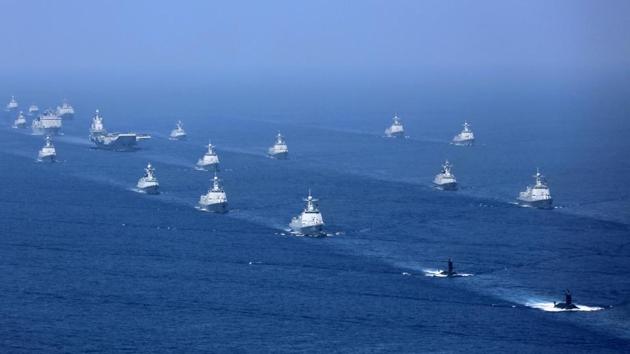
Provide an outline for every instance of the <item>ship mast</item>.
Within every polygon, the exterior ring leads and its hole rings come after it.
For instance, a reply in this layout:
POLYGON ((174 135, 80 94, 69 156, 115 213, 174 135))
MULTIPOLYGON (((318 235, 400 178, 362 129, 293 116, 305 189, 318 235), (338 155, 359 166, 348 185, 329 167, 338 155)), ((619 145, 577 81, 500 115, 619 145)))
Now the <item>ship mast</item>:
POLYGON ((544 180, 544 176, 540 173, 539 169, 537 168, 536 174, 534 176, 536 183, 536 185, 537 187, 542 186, 544 185, 543 180, 544 180))
POLYGON ((154 177, 153 175, 154 169, 150 163, 148 163, 147 167, 145 169, 145 177, 152 179, 154 177))
POLYGON ((307 202, 305 212, 314 213, 318 212, 317 205, 318 199, 313 198, 311 193, 311 189, 309 187, 308 196, 305 200, 307 202))
POLYGON ((213 186, 212 191, 215 192, 219 192, 221 191, 220 180, 215 171, 213 179, 213 186))
POLYGON ((448 160, 446 160, 442 167, 443 167, 443 171, 442 169, 443 174, 448 175, 452 174, 451 173, 451 165, 448 160))

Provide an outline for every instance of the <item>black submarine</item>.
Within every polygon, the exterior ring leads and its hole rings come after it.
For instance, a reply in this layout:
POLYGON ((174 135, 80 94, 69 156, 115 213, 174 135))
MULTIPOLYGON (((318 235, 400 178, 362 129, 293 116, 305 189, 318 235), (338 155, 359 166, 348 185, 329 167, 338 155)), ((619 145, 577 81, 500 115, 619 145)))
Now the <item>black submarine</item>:
POLYGON ((571 309, 577 309, 578 307, 577 305, 573 304, 571 292, 569 290, 565 290, 565 302, 555 303, 554 301, 554 308, 570 310, 571 309))
POLYGON ((439 274, 448 277, 454 277, 459 275, 454 271, 453 262, 451 258, 449 258, 448 261, 448 269, 446 270, 441 271, 439 274))

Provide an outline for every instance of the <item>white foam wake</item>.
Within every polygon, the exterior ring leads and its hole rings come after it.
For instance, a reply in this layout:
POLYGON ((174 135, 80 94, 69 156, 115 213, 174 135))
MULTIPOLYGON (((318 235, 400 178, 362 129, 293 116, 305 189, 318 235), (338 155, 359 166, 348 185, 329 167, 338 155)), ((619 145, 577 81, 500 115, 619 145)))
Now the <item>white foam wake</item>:
MULTIPOLYGON (((442 273, 445 270, 433 269, 423 269, 423 272, 425 276, 432 277, 437 277, 444 278, 448 277, 447 275, 442 273)), ((468 277, 473 276, 473 274, 467 273, 455 273, 452 277, 468 277)))
POLYGON ((146 191, 143 190, 138 188, 133 188, 131 187, 126 190, 128 190, 136 193, 143 194, 147 194, 146 191))
POLYGON ((537 302, 531 301, 533 302, 527 302, 525 305, 529 307, 541 310, 548 312, 590 312, 603 310, 603 307, 595 307, 583 305, 576 304, 577 308, 573 309, 564 309, 555 307, 555 303, 551 302, 537 302))

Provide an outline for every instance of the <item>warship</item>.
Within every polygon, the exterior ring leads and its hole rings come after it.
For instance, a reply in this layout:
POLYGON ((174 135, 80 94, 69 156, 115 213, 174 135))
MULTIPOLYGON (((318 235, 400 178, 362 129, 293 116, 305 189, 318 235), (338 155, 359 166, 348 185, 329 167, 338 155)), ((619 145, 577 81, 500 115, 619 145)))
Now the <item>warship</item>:
POLYGON ((306 207, 299 216, 293 217, 289 225, 290 229, 297 234, 313 236, 321 235, 324 224, 322 216, 318 208, 318 199, 314 199, 309 189, 308 197, 304 200, 306 203, 306 207))
POLYGON ((187 135, 183 127, 181 120, 177 122, 176 127, 176 128, 171 131, 169 139, 172 140, 185 140, 187 136, 187 135))
POLYGON ((451 173, 452 166, 448 160, 442 165, 441 172, 435 176, 433 183, 439 189, 452 191, 457 189, 457 182, 455 176, 451 173))
POLYGON ((46 136, 45 143, 45 144, 40 150, 38 154, 38 161, 45 162, 55 162, 56 160, 56 150, 53 144, 50 136, 46 136))
POLYGON ((225 192, 220 184, 220 180, 215 172, 213 180, 213 184, 206 194, 201 195, 198 203, 201 210, 208 211, 218 213, 223 213, 227 212, 228 202, 227 197, 225 192))
POLYGON ((284 138, 280 132, 278 132, 275 143, 273 146, 268 149, 268 155, 271 157, 278 159, 286 159, 288 156, 288 148, 286 142, 284 138))
POLYGON ((474 143, 475 139, 474 134, 470 128, 470 124, 466 121, 465 120, 463 127, 464 127, 462 131, 453 138, 452 143, 453 145, 464 146, 472 146, 474 143))
POLYGON ((29 116, 37 115, 39 112, 39 107, 37 105, 33 104, 29 106, 28 113, 29 116))
POLYGON ((526 190, 520 193, 517 199, 518 203, 523 206, 527 206, 532 207, 543 209, 552 209, 552 199, 549 188, 544 177, 537 168, 537 173, 533 176, 535 178, 535 182, 534 186, 527 186, 526 190))
POLYGON ((55 135, 59 134, 62 127, 62 119, 58 116, 52 110, 48 109, 44 113, 33 120, 31 125, 32 131, 34 135, 41 135, 46 134, 51 135, 55 135))
POLYGON ((18 108, 18 103, 13 95, 11 98, 9 102, 8 102, 6 106, 5 111, 9 112, 16 111, 18 108))
POLYGON ((404 138, 405 136, 404 128, 400 119, 396 114, 393 118, 393 122, 392 125, 385 130, 385 135, 386 137, 395 138, 404 138))
POLYGON ((142 191, 148 194, 159 194, 159 183, 155 175, 155 170, 149 162, 146 168, 145 167, 145 172, 144 176, 139 179, 137 183, 137 188, 142 191))
POLYGON ((89 139, 96 145, 96 148, 117 151, 129 151, 136 150, 138 141, 151 138, 149 135, 132 133, 109 133, 105 128, 103 122, 103 118, 100 114, 99 110, 97 109, 91 123, 89 139))
POLYGON ((65 100, 64 100, 61 106, 57 106, 56 110, 56 114, 63 119, 72 119, 74 116, 75 112, 73 107, 65 100))
POLYGON ((20 111, 14 122, 12 126, 14 128, 19 128, 21 129, 26 128, 27 122, 25 117, 22 111, 20 111))
POLYGON ((208 149, 206 153, 198 160, 196 164, 198 168, 204 169, 208 169, 216 171, 220 170, 219 169, 219 158, 213 146, 210 141, 207 147, 208 149))

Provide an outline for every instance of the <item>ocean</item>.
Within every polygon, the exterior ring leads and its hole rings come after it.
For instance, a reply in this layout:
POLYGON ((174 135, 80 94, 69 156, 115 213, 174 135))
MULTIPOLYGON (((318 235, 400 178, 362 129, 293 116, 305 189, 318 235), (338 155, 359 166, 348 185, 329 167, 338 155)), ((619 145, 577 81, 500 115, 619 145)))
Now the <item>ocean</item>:
MULTIPOLYGON (((69 98, 77 112, 74 120, 64 122, 64 135, 54 138, 59 163, 49 164, 34 161, 44 139, 10 127, 11 119, 4 114, 0 131, 0 342, 1 352, 367 352, 594 353, 626 352, 630 349, 630 166, 630 128, 625 105, 599 111, 599 105, 582 100, 588 93, 557 95, 538 93, 521 97, 489 94, 490 90, 446 100, 429 93, 416 100, 409 93, 398 101, 395 94, 370 98, 371 90, 333 93, 306 95, 300 90, 271 105, 268 91, 255 94, 256 88, 227 100, 217 92, 197 88, 190 98, 184 90, 113 92, 88 87, 72 91, 69 98), (211 186, 212 173, 193 169, 210 138, 217 148, 231 211, 221 216, 196 210, 197 199, 211 186), (134 152, 114 152, 93 149, 88 139, 89 119, 98 107, 109 131, 135 131, 153 135, 134 152), (286 230, 291 217, 301 213, 309 188, 320 201, 327 237, 297 237, 286 230), (515 198, 532 180, 537 167, 547 176, 556 209, 540 210, 515 206, 515 198), (451 161, 461 189, 452 193, 434 189, 430 183, 445 159, 451 161), (162 193, 153 197, 133 190, 148 161, 155 167, 162 193), (264 155, 279 130, 286 137, 290 152, 287 161, 273 160, 264 155), (478 138, 475 146, 467 148, 448 144, 467 119, 478 138), (409 138, 397 140, 382 137, 395 112, 402 118, 409 138), (561 301, 567 288, 583 311, 553 312, 553 301, 561 301), (433 277, 450 256, 462 278, 433 277), (168 141, 168 134, 180 118, 190 138, 186 141, 168 141)), ((64 98, 41 92, 31 98, 25 88, 17 98, 24 108, 30 98, 44 108, 64 98)))

